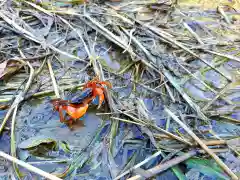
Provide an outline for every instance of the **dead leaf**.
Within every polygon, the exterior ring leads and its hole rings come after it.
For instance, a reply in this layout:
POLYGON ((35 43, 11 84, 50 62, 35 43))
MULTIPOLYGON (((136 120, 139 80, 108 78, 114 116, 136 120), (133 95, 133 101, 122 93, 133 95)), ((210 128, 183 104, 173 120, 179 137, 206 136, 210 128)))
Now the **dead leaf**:
POLYGON ((23 67, 23 64, 17 61, 11 60, 3 62, 0 66, 0 79, 3 80, 3 79, 6 80, 8 79, 17 72, 23 67))
POLYGON ((0 105, 0 110, 5 110, 9 108, 9 105, 0 105))

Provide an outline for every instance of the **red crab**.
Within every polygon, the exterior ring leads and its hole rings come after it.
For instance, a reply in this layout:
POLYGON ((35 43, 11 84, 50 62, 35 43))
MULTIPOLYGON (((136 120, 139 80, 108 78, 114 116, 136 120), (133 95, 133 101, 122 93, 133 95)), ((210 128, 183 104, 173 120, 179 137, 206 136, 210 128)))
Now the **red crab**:
POLYGON ((80 95, 79 94, 75 96, 69 100, 56 99, 51 101, 55 110, 59 112, 60 120, 60 122, 68 122, 68 124, 71 128, 73 122, 80 118, 84 116, 91 102, 94 103, 98 104, 98 108, 100 108, 100 107, 103 102, 105 98, 104 93, 105 88, 104 85, 105 85, 111 88, 112 87, 110 83, 111 82, 103 81, 99 81, 99 77, 95 77, 94 79, 86 83, 80 95), (64 120, 67 118, 63 116, 63 110, 65 110, 68 116, 69 115, 70 116, 68 120, 64 120), (99 100, 98 99, 99 103, 93 102, 98 98, 99 100))
POLYGON ((57 99, 51 101, 52 105, 53 103, 54 110, 58 111, 59 113, 60 118, 60 122, 64 123, 68 122, 68 125, 71 127, 73 123, 74 120, 75 122, 78 118, 79 119, 84 116, 87 111, 88 107, 89 107, 89 103, 93 100, 93 97, 88 97, 82 102, 77 104, 71 103, 71 102, 67 100, 57 99), (65 110, 67 114, 68 116, 69 114, 69 118, 66 121, 66 115, 64 118, 63 111, 64 110, 65 110))

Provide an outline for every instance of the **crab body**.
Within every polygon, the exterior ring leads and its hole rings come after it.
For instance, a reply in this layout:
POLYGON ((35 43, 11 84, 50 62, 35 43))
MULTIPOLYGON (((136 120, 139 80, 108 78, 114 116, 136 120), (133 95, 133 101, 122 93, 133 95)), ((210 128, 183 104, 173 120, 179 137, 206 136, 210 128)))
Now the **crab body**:
POLYGON ((110 83, 106 81, 100 81, 98 77, 97 77, 85 84, 81 93, 76 95, 69 100, 56 99, 51 101, 55 110, 59 112, 60 120, 60 122, 68 122, 69 126, 71 126, 73 122, 77 120, 78 119, 82 120, 83 117, 86 113, 88 109, 90 103, 97 105, 99 109, 104 102, 105 96, 105 90, 106 86, 110 88, 112 87, 110 83), (66 111, 66 113, 69 117, 68 120, 64 120, 67 118, 63 116, 63 111, 66 111))

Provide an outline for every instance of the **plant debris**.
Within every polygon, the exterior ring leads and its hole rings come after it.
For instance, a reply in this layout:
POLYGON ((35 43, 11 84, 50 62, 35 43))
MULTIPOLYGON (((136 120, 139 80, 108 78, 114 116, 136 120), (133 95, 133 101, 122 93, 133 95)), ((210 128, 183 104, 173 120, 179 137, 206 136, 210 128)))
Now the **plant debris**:
MULTIPOLYGON (((240 179, 239 154, 240 119, 239 104, 240 100, 239 87, 240 49, 239 42, 240 18, 239 13, 240 5, 238 1, 205 2, 185 1, 97 0, 58 0, 54 1, 2 0, 0 4, 0 114, 1 118, 0 123, 0 179, 11 177, 17 179, 25 178, 34 179, 42 176, 51 179, 137 179, 154 177, 158 179, 240 179), (63 103, 73 100, 75 104, 92 95, 88 90, 84 97, 80 97, 87 82, 97 76, 103 82, 110 82, 113 86, 99 93, 104 93, 104 100, 101 106, 97 103, 99 98, 90 104, 81 121, 74 121, 71 129, 59 121, 59 115, 52 106, 52 99, 58 99, 63 103), (12 161, 13 169, 10 163, 6 160, 12 161)), ((96 83, 90 87, 96 88, 100 85, 96 83)))

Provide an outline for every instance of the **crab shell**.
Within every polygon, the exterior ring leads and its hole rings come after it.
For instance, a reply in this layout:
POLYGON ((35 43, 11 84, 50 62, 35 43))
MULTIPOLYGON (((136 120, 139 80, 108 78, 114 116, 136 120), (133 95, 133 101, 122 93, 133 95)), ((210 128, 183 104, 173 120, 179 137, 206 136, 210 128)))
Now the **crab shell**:
POLYGON ((71 103, 74 104, 79 104, 83 102, 84 100, 85 99, 92 96, 93 94, 92 88, 88 88, 84 89, 80 94, 77 94, 71 98, 71 103))

